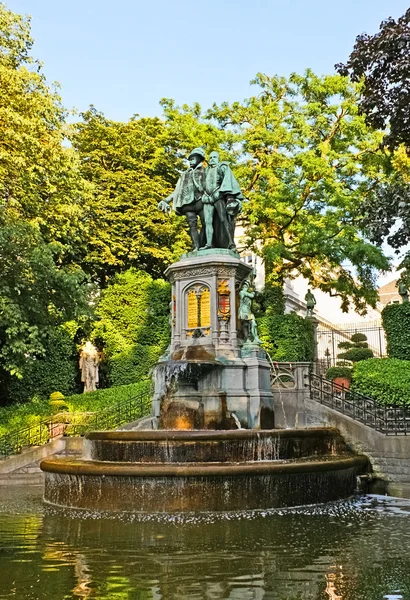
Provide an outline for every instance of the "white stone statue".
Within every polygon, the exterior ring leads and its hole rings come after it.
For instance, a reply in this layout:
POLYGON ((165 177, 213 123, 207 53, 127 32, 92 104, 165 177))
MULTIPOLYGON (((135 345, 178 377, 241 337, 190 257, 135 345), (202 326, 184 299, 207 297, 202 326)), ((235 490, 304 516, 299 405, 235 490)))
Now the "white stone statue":
POLYGON ((99 359, 99 355, 96 347, 88 340, 84 345, 81 350, 79 363, 79 367, 81 371, 81 380, 84 384, 84 393, 96 390, 96 385, 99 381, 98 367, 99 359))

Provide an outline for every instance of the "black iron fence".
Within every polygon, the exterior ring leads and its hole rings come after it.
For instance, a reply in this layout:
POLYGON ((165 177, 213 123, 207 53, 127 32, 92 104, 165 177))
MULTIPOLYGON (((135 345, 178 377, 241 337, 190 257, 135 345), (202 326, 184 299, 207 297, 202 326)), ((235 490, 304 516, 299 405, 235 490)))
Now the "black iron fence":
POLYGON ((27 447, 44 445, 60 436, 82 436, 91 431, 98 430, 111 430, 148 415, 151 407, 151 393, 145 393, 122 401, 98 413, 76 413, 62 412, 41 420, 33 425, 13 431, 0 438, 0 459, 19 453, 27 447))
POLYGON ((309 381, 311 398, 380 432, 386 435, 410 435, 410 408, 403 407, 396 405, 381 406, 376 400, 365 396, 357 392, 352 391, 325 379, 321 376, 310 372, 309 381))
POLYGON ((319 324, 317 331, 317 349, 318 363, 320 366, 319 372, 324 373, 328 367, 335 366, 339 359, 337 355, 345 351, 339 348, 339 343, 350 341, 352 335, 356 333, 362 333, 366 335, 368 346, 372 350, 375 357, 382 357, 386 356, 386 340, 384 330, 380 321, 370 321, 368 322, 334 325, 334 326, 319 324))

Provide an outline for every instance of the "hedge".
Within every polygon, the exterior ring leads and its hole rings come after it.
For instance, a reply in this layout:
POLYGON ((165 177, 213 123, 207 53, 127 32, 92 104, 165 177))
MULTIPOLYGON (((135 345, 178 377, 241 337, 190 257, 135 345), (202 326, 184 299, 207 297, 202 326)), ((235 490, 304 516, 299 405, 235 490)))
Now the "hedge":
POLYGON ((19 379, 3 374, 2 388, 5 399, 9 402, 25 402, 36 396, 47 399, 51 393, 57 390, 67 396, 80 391, 77 351, 74 340, 74 336, 78 326, 71 322, 57 328, 49 334, 44 342, 45 350, 45 356, 28 357, 23 370, 23 377, 19 379))
POLYGON ((126 385, 149 377, 151 368, 166 349, 170 340, 170 311, 169 306, 171 294, 170 284, 162 280, 154 280, 145 272, 131 269, 117 276, 104 292, 95 311, 99 319, 95 325, 92 336, 99 347, 103 349, 106 362, 106 371, 108 386, 126 385))
POLYGON ((394 358, 387 358, 383 359, 373 358, 355 364, 353 368, 353 376, 351 389, 372 398, 385 405, 392 404, 405 405, 410 406, 410 361, 402 360, 394 358))
POLYGON ((344 378, 350 381, 352 377, 352 368, 347 366, 333 366, 328 368, 325 375, 326 379, 333 381, 334 379, 339 378, 344 378))
MULTIPOLYGON (((68 408, 68 412, 74 413, 81 412, 96 412, 101 411, 110 406, 138 395, 143 394, 150 393, 152 387, 151 382, 145 381, 128 385, 110 388, 84 394, 78 394, 66 397, 64 400, 68 408)), ((41 420, 52 415, 55 411, 48 400, 35 398, 29 402, 22 404, 17 404, 0 408, 0 436, 4 435, 9 431, 26 427, 37 423, 41 420)))
POLYGON ((264 348, 268 351, 273 361, 284 362, 313 361, 314 357, 314 328, 311 321, 303 318, 294 313, 282 315, 273 315, 261 317, 257 319, 259 336, 263 343, 264 348))
POLYGON ((390 357, 405 360, 410 360, 410 303, 404 303, 402 304, 392 304, 385 307, 382 312, 382 320, 384 329, 386 334, 387 344, 387 352, 390 357))

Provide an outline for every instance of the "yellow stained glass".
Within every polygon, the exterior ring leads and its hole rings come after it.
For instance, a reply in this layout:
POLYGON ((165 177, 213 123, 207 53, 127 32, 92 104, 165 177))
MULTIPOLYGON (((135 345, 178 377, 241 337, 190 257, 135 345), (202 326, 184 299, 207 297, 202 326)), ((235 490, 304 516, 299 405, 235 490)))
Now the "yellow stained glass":
POLYGON ((210 293, 209 289, 202 292, 200 299, 201 313, 201 318, 200 327, 210 327, 211 323, 211 318, 210 293))

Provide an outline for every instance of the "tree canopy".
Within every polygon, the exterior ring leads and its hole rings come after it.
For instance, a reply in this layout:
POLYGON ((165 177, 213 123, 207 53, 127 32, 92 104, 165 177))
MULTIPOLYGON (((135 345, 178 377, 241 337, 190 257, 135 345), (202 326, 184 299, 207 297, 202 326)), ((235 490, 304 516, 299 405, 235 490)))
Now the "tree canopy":
POLYGON ((29 19, 17 16, 0 3, 0 260, 2 267, 0 286, 0 369, 19 374, 24 363, 36 354, 40 354, 44 351, 43 339, 51 327, 87 309, 84 287, 84 274, 72 261, 76 245, 81 240, 81 201, 87 190, 87 183, 82 179, 74 151, 64 146, 65 128, 65 113, 58 95, 47 85, 40 65, 30 55, 32 40, 29 34, 29 19))
POLYGON ((90 273, 104 288, 108 277, 132 267, 143 269, 155 276, 160 276, 171 261, 175 259, 187 248, 188 240, 183 221, 173 216, 166 216, 157 209, 157 204, 169 194, 175 184, 182 165, 175 142, 170 136, 165 123, 158 118, 140 118, 136 116, 126 123, 109 120, 92 108, 82 115, 83 120, 75 125, 71 138, 72 142, 81 162, 81 173, 93 186, 93 195, 86 201, 85 209, 90 235, 82 262, 83 269, 90 273))
MULTIPOLYGON (((369 128, 358 111, 359 88, 340 75, 318 77, 308 70, 304 76, 293 74, 289 79, 259 74, 253 83, 258 86, 258 94, 241 103, 215 105, 203 118, 219 127, 219 142, 224 153, 236 162, 235 171, 250 202, 244 205, 248 242, 264 259, 268 279, 281 282, 286 278, 302 274, 311 285, 331 294, 340 296, 345 309, 352 303, 358 311, 364 311, 366 302, 374 306, 376 299, 376 271, 388 269, 388 262, 381 250, 366 240, 361 222, 361 205, 364 199, 373 196, 376 188, 385 181, 386 154, 379 149, 381 135, 369 128)), ((171 106, 173 113, 166 115, 174 121, 176 108, 171 106)), ((180 120, 187 111, 180 111, 180 120)))
POLYGON ((365 115, 368 123, 375 128, 386 130, 385 143, 392 148, 397 148, 402 142, 410 150, 410 117, 409 113, 410 97, 410 8, 404 15, 396 20, 389 18, 381 23, 379 32, 373 35, 363 33, 357 37, 353 50, 345 64, 341 63, 335 66, 342 75, 349 75, 353 82, 364 81, 359 103, 360 109, 365 115))
MULTIPOLYGON (((376 189, 375 193, 363 199, 362 207, 363 219, 362 224, 370 240, 379 245, 386 241, 399 254, 410 241, 410 117, 409 113, 410 97, 410 8, 397 20, 389 18, 381 23, 379 32, 373 35, 363 34, 358 36, 347 63, 335 65, 340 73, 349 77, 353 82, 361 82, 361 93, 358 103, 360 112, 365 115, 366 121, 370 126, 384 130, 382 144, 390 149, 391 153, 390 177, 376 189)), ((399 268, 406 267, 401 277, 410 284, 410 254, 406 253, 399 268)))

